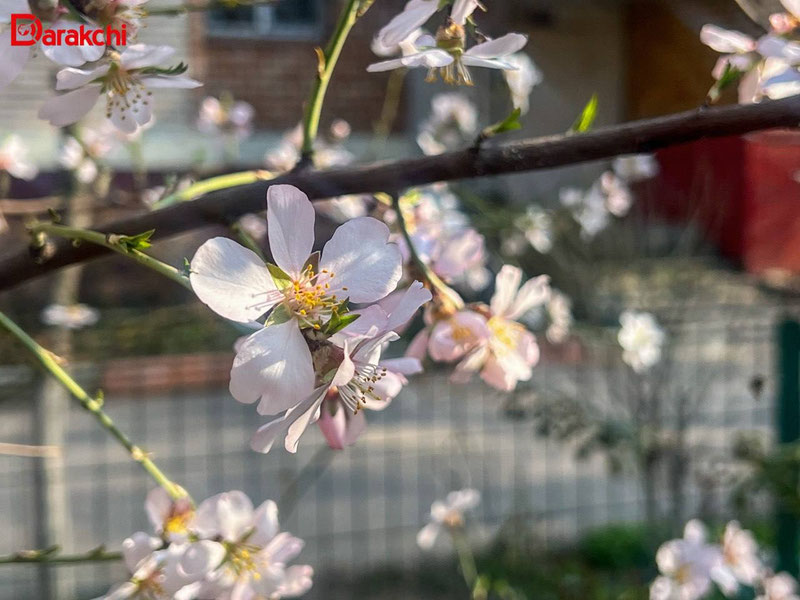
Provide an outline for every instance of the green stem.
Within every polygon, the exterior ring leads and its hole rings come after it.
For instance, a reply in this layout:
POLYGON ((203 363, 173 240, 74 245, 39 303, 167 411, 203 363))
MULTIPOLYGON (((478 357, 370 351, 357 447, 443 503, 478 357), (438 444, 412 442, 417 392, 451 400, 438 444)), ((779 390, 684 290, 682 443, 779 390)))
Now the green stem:
POLYGON ((239 222, 237 222, 231 225, 231 230, 235 233, 244 246, 251 250, 262 259, 262 261, 267 262, 266 258, 262 249, 255 239, 245 230, 239 222))
POLYGON ((2 312, 0 312, 0 324, 19 340, 36 358, 46 371, 51 375, 88 411, 93 415, 100 425, 108 431, 128 452, 134 461, 138 462, 147 473, 175 499, 186 497, 185 491, 169 479, 155 464, 142 449, 135 445, 114 423, 108 414, 102 410, 102 397, 93 398, 60 366, 54 354, 41 346, 2 312))
POLYGON ((171 205, 192 200, 208 193, 275 178, 275 174, 265 170, 252 170, 248 171, 228 174, 214 177, 197 182, 187 188, 164 197, 152 206, 153 210, 161 209, 171 205))
POLYGON ((408 247, 410 254, 415 265, 422 275, 427 280, 434 291, 440 295, 440 299, 448 303, 456 310, 461 310, 464 306, 463 302, 457 294, 443 281, 433 271, 422 259, 419 255, 414 245, 413 241, 407 228, 407 224, 401 208, 399 196, 393 194, 392 199, 392 205, 396 213, 399 227, 408 247))
POLYGON ((17 552, 13 554, 5 556, 0 556, 0 565, 9 564, 41 563, 54 564, 71 564, 93 562, 110 562, 123 560, 120 552, 109 552, 100 547, 81 554, 59 554, 60 547, 56 546, 40 550, 29 550, 17 552))
POLYGON ((80 240, 102 246, 134 260, 140 264, 153 270, 169 278, 190 290, 192 289, 189 278, 176 268, 160 261, 138 250, 126 248, 120 241, 121 236, 114 234, 109 234, 51 223, 36 223, 28 227, 30 232, 35 236, 39 234, 48 234, 75 240, 80 240))
POLYGON ((307 105, 303 121, 303 130, 302 161, 311 162, 313 158, 313 148, 318 132, 321 114, 326 93, 333 73, 347 38, 353 26, 363 11, 361 11, 363 0, 347 0, 347 3, 341 13, 334 32, 325 50, 317 49, 319 61, 318 74, 307 105))
POLYGON ((476 563, 473 554, 463 530, 459 528, 451 528, 450 533, 452 541, 458 555, 461 571, 470 592, 474 590, 478 575, 476 563))

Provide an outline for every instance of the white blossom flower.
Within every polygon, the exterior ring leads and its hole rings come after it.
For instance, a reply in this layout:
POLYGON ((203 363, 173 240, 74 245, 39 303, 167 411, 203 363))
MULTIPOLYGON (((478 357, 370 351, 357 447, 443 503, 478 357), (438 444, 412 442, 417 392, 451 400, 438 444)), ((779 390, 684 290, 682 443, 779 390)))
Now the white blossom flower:
POLYGON ((330 339, 330 343, 316 343, 313 352, 316 387, 313 392, 282 416, 262 426, 251 439, 251 448, 262 453, 268 453, 278 438, 285 435, 285 450, 295 452, 301 435, 308 426, 320 419, 323 402, 327 400, 331 418, 343 411, 340 417, 346 423, 322 423, 323 431, 334 447, 354 442, 364 428, 362 409, 383 410, 399 392, 403 384, 402 375, 422 371, 418 360, 381 361, 383 346, 399 337, 395 330, 406 323, 423 304, 431 299, 431 293, 418 282, 414 282, 408 289, 383 302, 355 312, 360 315, 357 320, 330 339))
POLYGON ((426 155, 437 155, 449 150, 453 150, 473 140, 477 132, 477 110, 473 103, 462 94, 454 92, 439 94, 432 99, 432 108, 431 115, 423 122, 417 139, 417 143, 426 155))
POLYGON ((625 311, 620 316, 621 327, 618 334, 618 341, 623 350, 622 360, 638 373, 645 372, 660 361, 663 347, 666 339, 665 332, 659 326, 654 316, 647 312, 625 311))
POLYGON ((557 290, 551 288, 551 293, 546 306, 546 312, 549 319, 549 325, 546 330, 545 334, 548 340, 554 343, 561 343, 565 341, 569 334, 573 320, 571 306, 571 301, 568 296, 557 290))
POLYGON ((97 323, 99 319, 99 311, 85 304, 78 303, 72 305, 50 304, 42 311, 41 318, 46 325, 66 328, 69 329, 79 329, 91 326, 97 323))
POLYGON ((188 539, 195 512, 192 504, 188 497, 174 499, 161 487, 151 489, 146 498, 145 509, 152 527, 156 533, 171 542, 184 542, 188 539))
POLYGON ((613 215, 617 217, 624 217, 630 210, 633 203, 633 198, 631 190, 625 181, 613 172, 610 171, 603 174, 599 181, 600 188, 605 196, 605 208, 613 215))
MULTIPOLYGON (((467 20, 480 4, 477 0, 455 0, 448 21, 438 29, 435 39, 414 42, 416 52, 404 52, 404 56, 368 65, 368 72, 379 72, 402 68, 424 67, 429 69, 428 80, 433 80, 439 72, 446 83, 472 85, 472 80, 468 66, 512 70, 516 68, 505 59, 521 49, 527 42, 527 36, 515 33, 507 34, 497 39, 485 41, 467 49, 465 27, 467 20)), ((394 19, 379 34, 375 44, 380 50, 397 46, 430 18, 438 9, 438 3, 433 0, 412 0, 403 12, 394 19)))
POLYGON ((755 600, 800 600, 800 597, 797 593, 797 581, 789 573, 780 573, 766 577, 762 583, 763 587, 763 593, 757 596, 755 600))
POLYGON ((339 227, 324 247, 318 262, 311 256, 314 239, 314 208, 306 196, 298 189, 285 184, 269 187, 267 198, 267 222, 270 247, 277 266, 267 267, 255 253, 226 238, 215 238, 206 242, 199 248, 192 261, 190 278, 193 289, 200 299, 220 315, 237 322, 250 323, 270 311, 272 322, 247 338, 240 346, 231 373, 230 392, 242 403, 258 402, 258 413, 267 415, 279 413, 294 407, 313 392, 315 379, 311 353, 301 329, 318 330, 336 314, 346 299, 358 304, 376 302, 394 290, 402 274, 400 251, 395 244, 388 243, 389 231, 385 224, 370 217, 356 218, 339 227))
POLYGON ((516 69, 510 70, 504 70, 503 73, 505 80, 510 92, 513 106, 521 111, 521 114, 527 114, 530 107, 530 95, 534 87, 543 81, 543 75, 530 57, 526 53, 520 52, 506 58, 506 61, 516 69))
POLYGON ((430 514, 430 522, 417 533, 417 543, 419 547, 425 550, 432 548, 439 536, 444 532, 450 530, 462 530, 465 523, 465 512, 477 507, 480 502, 480 494, 478 490, 468 488, 449 493, 444 501, 437 500, 432 504, 430 514))
POLYGON ((205 578, 197 595, 200 599, 227 599, 231 600, 264 598, 275 599, 301 596, 312 587, 313 568, 306 565, 287 565, 301 551, 304 544, 302 540, 279 530, 277 505, 269 499, 256 508, 243 492, 231 491, 207 499, 198 506, 193 526, 196 535, 207 542, 207 546, 198 548, 194 560, 201 564, 217 563, 215 567, 205 578))
MULTIPOLYGON (((0 90, 12 82, 24 70, 34 53, 34 46, 12 45, 12 32, 9 25, 12 14, 27 14, 31 11, 27 0, 5 0, 0 7, 0 90)), ((57 64, 75 67, 98 60, 104 55, 106 48, 102 45, 69 45, 65 44, 53 45, 46 45, 42 43, 40 47, 43 54, 57 64)), ((68 30, 77 30, 82 27, 91 30, 102 30, 95 25, 70 21, 59 9, 51 15, 42 16, 43 28, 54 30, 59 33, 68 30), (52 16, 52 19, 45 18, 52 16)))
POLYGON ((14 133, 5 137, 0 145, 0 172, 5 172, 16 178, 26 180, 30 180, 36 177, 38 170, 34 164, 27 157, 28 151, 27 147, 19 136, 14 133))
POLYGON ((722 564, 722 554, 718 546, 706 543, 706 530, 703 524, 695 519, 686 524, 683 538, 669 541, 659 548, 655 558, 661 575, 651 586, 650 595, 651 600, 697 600, 704 597, 711 590, 712 572, 722 564))
POLYGON ((106 115, 117 128, 126 133, 133 133, 152 120, 152 104, 150 88, 176 88, 189 89, 202 85, 179 72, 167 70, 159 66, 173 55, 175 50, 168 46, 150 46, 138 44, 128 47, 121 53, 111 52, 108 60, 88 70, 69 68, 61 70, 57 75, 57 90, 72 90, 48 100, 39 111, 39 117, 48 121, 55 126, 65 126, 76 122, 88 113, 101 97, 106 98, 106 115))
MULTIPOLYGON (((182 544, 173 543, 164 548, 162 540, 142 532, 138 532, 123 542, 123 557, 132 576, 129 581, 113 587, 108 593, 96 600, 193 600, 201 589, 201 582, 212 569, 214 561, 208 560, 215 549, 211 542, 198 542, 182 544), (205 558, 197 561, 197 555, 205 558)), ((218 562, 223 557, 218 555, 213 558, 218 562)))
POLYGON ((249 103, 241 101, 235 101, 229 96, 224 96, 220 99, 210 96, 204 99, 201 104, 197 121, 198 129, 204 133, 223 134, 232 134, 242 140, 251 134, 252 128, 252 123, 255 112, 253 107, 249 103))

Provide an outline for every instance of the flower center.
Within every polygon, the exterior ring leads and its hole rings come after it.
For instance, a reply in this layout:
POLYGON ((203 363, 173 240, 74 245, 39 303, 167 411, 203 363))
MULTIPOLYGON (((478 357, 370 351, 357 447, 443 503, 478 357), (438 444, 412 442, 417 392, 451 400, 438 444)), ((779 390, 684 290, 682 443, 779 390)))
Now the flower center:
POLYGON ((330 281, 335 277, 334 273, 324 269, 317 275, 312 266, 308 265, 297 280, 293 281, 291 285, 283 290, 286 307, 302 321, 319 328, 318 321, 331 316, 337 312, 340 302, 335 294, 330 293, 330 281))
POLYGON ((261 553, 258 547, 241 543, 231 543, 225 545, 228 552, 228 566, 238 578, 243 575, 248 575, 255 580, 261 579, 261 572, 267 567, 267 560, 261 553))
POLYGON ((443 524, 447 527, 451 529, 458 529, 464 526, 464 520, 463 516, 460 512, 455 510, 452 510, 448 512, 443 521, 443 524))
POLYGON ((368 364, 362 365, 356 365, 355 375, 346 385, 339 387, 339 394, 344 405, 356 415, 366 404, 368 399, 379 401, 385 400, 375 393, 374 384, 378 382, 386 376, 387 372, 386 368, 378 365, 368 364))
POLYGON ((445 83, 453 85, 473 85, 471 76, 467 68, 463 64, 460 57, 464 54, 466 36, 464 28, 451 20, 437 30, 436 43, 437 48, 447 51, 454 59, 452 63, 443 67, 430 69, 426 81, 432 82, 436 80, 437 72, 440 74, 445 83))
POLYGON ((492 340, 496 342, 494 349, 503 353, 512 351, 516 347, 522 328, 519 324, 499 317, 491 317, 488 322, 488 326, 492 334, 492 340))
POLYGON ((152 92, 147 91, 135 75, 135 72, 126 70, 121 66, 120 55, 112 50, 111 55, 112 62, 108 72, 104 78, 104 90, 107 96, 106 101, 106 117, 110 118, 114 110, 122 111, 121 119, 126 120, 125 112, 130 110, 135 113, 139 112, 140 106, 147 106, 152 92))

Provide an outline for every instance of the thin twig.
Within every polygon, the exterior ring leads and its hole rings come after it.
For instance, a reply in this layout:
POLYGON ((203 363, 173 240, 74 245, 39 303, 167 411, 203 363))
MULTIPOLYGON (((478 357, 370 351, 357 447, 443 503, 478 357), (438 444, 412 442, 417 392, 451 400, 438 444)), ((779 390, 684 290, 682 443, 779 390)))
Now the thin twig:
MULTIPOLYGON (((225 226, 243 214, 263 210, 267 188, 275 184, 289 184, 301 188, 313 201, 351 194, 380 192, 393 193, 412 187, 436 182, 538 170, 612 157, 622 154, 647 152, 704 138, 726 136, 779 127, 794 127, 800 123, 800 96, 758 104, 717 107, 686 112, 604 128, 576 136, 561 135, 488 146, 475 153, 469 149, 429 157, 318 171, 311 169, 290 172, 269 181, 259 181, 239 186, 216 189, 191 202, 185 202, 160 210, 115 221, 104 226, 99 230, 128 234, 156 229, 160 240, 195 229, 217 224, 225 226)), ((67 241, 55 245, 53 257, 39 265, 33 262, 26 247, 8 253, 0 262, 0 291, 59 268, 105 254, 107 250, 86 245, 75 248, 67 241)))
POLYGON ((43 368, 63 386, 81 405, 85 409, 93 415, 100 425, 108 431, 127 451, 133 460, 139 463, 146 472, 174 498, 181 498, 186 496, 185 491, 169 479, 156 465, 144 450, 137 446, 116 426, 111 418, 102 408, 103 401, 101 396, 92 397, 61 367, 56 356, 41 346, 23 330, 4 314, 0 311, 0 325, 10 332, 14 336, 30 351, 43 368))
POLYGON ((122 560, 122 556, 120 552, 111 552, 107 551, 101 546, 81 554, 60 554, 60 546, 53 546, 45 549, 19 551, 10 555, 0 556, 0 565, 13 564, 38 563, 57 564, 70 564, 94 562, 109 562, 122 560))

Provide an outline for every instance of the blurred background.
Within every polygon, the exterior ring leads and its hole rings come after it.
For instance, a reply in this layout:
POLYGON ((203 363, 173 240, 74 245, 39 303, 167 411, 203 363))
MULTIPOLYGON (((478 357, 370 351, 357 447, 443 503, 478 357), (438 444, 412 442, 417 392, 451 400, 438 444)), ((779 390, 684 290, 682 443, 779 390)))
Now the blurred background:
MULTIPOLYGON (((434 500, 462 487, 476 487, 484 497, 469 529, 481 568, 536 598, 644 598, 654 571, 654 549, 695 515, 716 526, 737 517, 769 548, 776 547, 776 521, 797 529, 791 516, 800 511, 796 488, 797 456, 775 442, 791 440, 798 416, 797 367, 800 362, 800 265, 800 133, 771 131, 675 146, 654 155, 646 176, 630 180, 630 206, 598 215, 568 197, 593 189, 609 162, 452 184, 462 212, 484 241, 489 272, 510 261, 532 276, 545 272, 565 295, 559 335, 539 335, 542 357, 532 378, 507 395, 479 383, 452 385, 445 370, 430 364, 386 411, 370 414, 368 431, 353 448, 330 451, 316 428, 305 437, 296 456, 276 449, 267 457, 250 452, 245 441, 260 422, 251 407, 238 405, 226 390, 237 332, 178 286, 117 257, 105 258, 24 284, 0 296, 0 308, 61 357, 88 391, 103 389, 108 413, 197 499, 231 489, 280 502, 283 527, 307 541, 301 560, 317 572, 309 598, 463 598, 466 594, 446 545, 424 554, 414 542, 434 500), (620 314, 627 310, 651 312, 667 336, 659 363, 643 374, 625 364, 617 338, 620 314)), ((317 62, 313 48, 324 43, 336 19, 337 3, 330 0, 281 0, 271 5, 222 9, 148 21, 140 40, 175 44, 204 88, 158 94, 156 123, 135 139, 117 139, 69 153, 70 131, 55 130, 35 117, 56 70, 40 55, 20 80, 0 94, 0 135, 19 134, 39 175, 26 180, 6 177, 0 187, 0 256, 27 245, 24 223, 56 209, 83 227, 143 211, 190 180, 255 167, 279 171, 296 158, 294 134, 317 62), (243 123, 217 123, 208 96, 244 112, 243 123)), ((541 74, 517 138, 566 132, 594 93, 598 96, 597 126, 696 108, 706 97, 717 55, 699 42, 698 31, 707 22, 758 35, 759 27, 734 0, 521 0, 489 3, 482 27, 492 34, 518 30, 531 36, 526 51, 541 74)), ((113 550, 133 531, 148 528, 142 501, 151 484, 105 432, 38 372, 10 336, 0 336, 0 555, 57 543, 76 553, 107 543, 113 550)), ((405 2, 377 0, 349 39, 322 113, 327 166, 422 154, 436 96, 457 91, 473 104, 477 123, 456 145, 467 146, 479 128, 504 118, 512 108, 502 74, 479 72, 474 88, 456 90, 424 81, 425 73, 367 74, 372 36, 405 2)), ((125 576, 119 564, 67 566, 0 565, 0 600, 92 598, 125 576)), ((179 266, 204 240, 225 230, 209 228, 153 246, 155 256, 179 266)), ((468 299, 488 300, 491 278, 459 288, 468 299)), ((778 2, 741 2, 757 20, 778 10, 778 2)), ((321 213, 317 242, 321 245, 338 220, 336 210, 321 213)))

